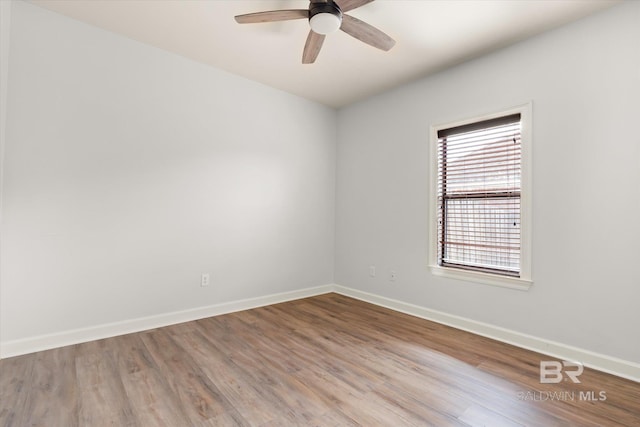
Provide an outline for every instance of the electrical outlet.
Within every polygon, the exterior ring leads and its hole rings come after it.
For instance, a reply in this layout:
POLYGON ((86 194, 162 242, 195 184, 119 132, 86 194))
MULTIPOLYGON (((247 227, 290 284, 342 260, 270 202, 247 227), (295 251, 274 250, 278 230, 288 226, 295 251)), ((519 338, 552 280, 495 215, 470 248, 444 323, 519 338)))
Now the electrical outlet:
POLYGON ((397 277, 397 272, 394 270, 390 270, 389 273, 389 280, 391 281, 395 281, 397 277))
POLYGON ((376 267, 374 265, 370 265, 372 266, 369 266, 369 276, 371 277, 375 277, 376 275, 376 267))
POLYGON ((202 273, 201 278, 201 287, 204 287, 209 286, 210 282, 210 274, 208 273, 202 273))

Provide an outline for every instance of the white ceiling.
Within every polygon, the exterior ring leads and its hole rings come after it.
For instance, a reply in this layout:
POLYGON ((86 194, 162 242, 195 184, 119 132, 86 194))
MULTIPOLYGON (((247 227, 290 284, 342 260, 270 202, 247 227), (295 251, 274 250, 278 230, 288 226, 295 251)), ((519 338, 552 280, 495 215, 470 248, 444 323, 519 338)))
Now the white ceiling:
POLYGON ((307 9, 307 0, 33 0, 32 3, 99 27, 128 37, 332 107, 341 107, 365 97, 454 65, 614 5, 621 0, 468 0, 447 1, 425 0, 378 0, 348 13, 380 29, 396 40, 396 45, 389 53, 377 50, 341 32, 328 35, 316 62, 310 65, 301 64, 302 51, 309 29, 307 20, 257 24, 237 24, 233 17, 239 14, 278 9, 307 9))

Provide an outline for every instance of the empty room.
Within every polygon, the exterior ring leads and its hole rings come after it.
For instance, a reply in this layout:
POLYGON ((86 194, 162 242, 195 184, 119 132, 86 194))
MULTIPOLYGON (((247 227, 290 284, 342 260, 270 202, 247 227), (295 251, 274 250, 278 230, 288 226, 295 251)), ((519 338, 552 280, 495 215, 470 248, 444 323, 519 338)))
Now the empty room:
POLYGON ((640 426, 640 179, 640 0, 0 0, 0 426, 369 426, 640 426))

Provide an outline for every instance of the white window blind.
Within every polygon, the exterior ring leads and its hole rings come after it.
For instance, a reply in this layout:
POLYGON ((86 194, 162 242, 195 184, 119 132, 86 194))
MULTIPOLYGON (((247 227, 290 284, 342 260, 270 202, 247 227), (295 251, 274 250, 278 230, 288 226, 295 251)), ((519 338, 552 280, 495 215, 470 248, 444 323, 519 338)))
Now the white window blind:
POLYGON ((437 261, 440 266, 479 271, 520 278, 521 224, 521 117, 519 113, 437 131, 438 178, 437 183, 437 261))

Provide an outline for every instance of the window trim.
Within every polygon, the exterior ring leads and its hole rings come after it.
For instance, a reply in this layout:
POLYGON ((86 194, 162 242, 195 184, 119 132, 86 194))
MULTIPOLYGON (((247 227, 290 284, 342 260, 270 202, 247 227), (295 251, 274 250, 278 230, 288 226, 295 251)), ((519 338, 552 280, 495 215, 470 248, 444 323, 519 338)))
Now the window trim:
POLYGON ((531 149, 532 133, 532 101, 523 104, 495 112, 471 117, 466 119, 437 124, 430 126, 430 185, 429 234, 428 265, 432 274, 437 276, 520 290, 528 290, 533 283, 531 276, 532 210, 532 153, 531 149), (438 186, 438 130, 446 129, 518 113, 521 115, 522 126, 521 131, 521 185, 520 206, 521 220, 520 241, 521 245, 520 262, 520 277, 513 277, 483 272, 453 268, 438 265, 437 258, 437 229, 438 207, 437 198, 438 186))

